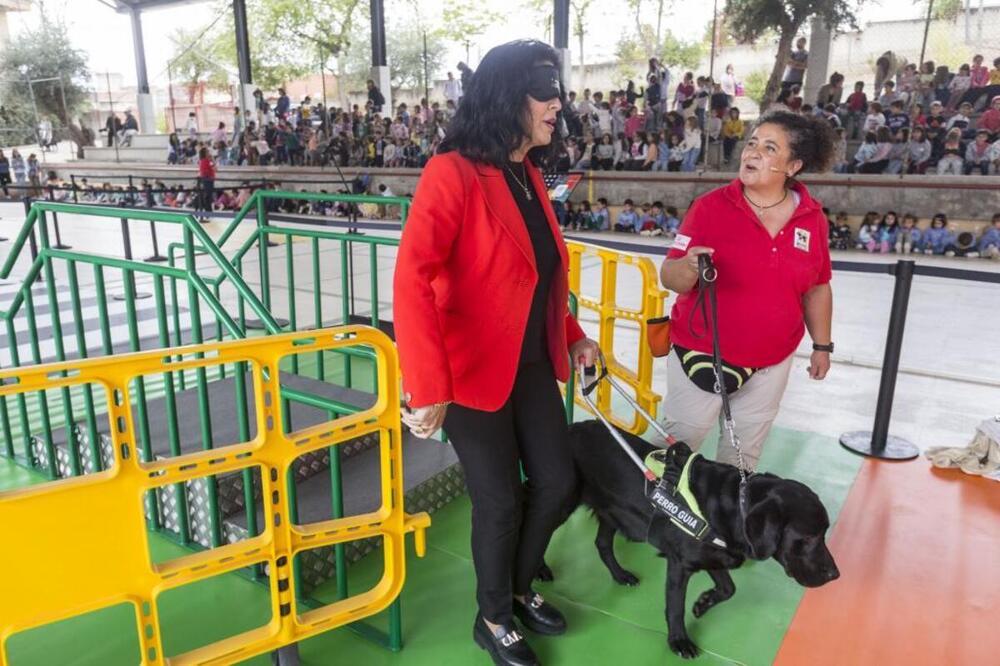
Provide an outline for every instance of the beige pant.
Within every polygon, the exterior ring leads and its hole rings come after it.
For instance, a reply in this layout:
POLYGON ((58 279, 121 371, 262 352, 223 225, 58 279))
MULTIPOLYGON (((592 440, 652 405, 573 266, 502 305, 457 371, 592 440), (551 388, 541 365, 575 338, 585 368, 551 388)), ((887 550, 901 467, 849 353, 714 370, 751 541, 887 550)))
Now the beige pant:
MULTIPOLYGON (((794 355, 789 355, 784 361, 758 371, 735 393, 730 396, 730 405, 745 463, 751 470, 756 468, 762 449, 778 411, 781 399, 786 387, 794 355)), ((665 429, 677 439, 684 441, 694 450, 698 450, 709 432, 719 421, 722 404, 721 397, 698 388, 686 375, 675 351, 668 355, 667 385, 668 391, 664 401, 665 429)), ((720 437, 716 457, 719 462, 737 465, 737 454, 723 431, 720 437)))

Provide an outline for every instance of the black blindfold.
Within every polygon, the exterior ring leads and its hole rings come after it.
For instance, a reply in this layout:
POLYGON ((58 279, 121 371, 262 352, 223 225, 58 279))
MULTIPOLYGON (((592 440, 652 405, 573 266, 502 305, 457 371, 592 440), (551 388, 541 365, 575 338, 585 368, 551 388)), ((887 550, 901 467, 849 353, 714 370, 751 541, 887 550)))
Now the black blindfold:
POLYGON ((533 98, 539 101, 543 102, 562 97, 562 90, 559 78, 559 74, 558 69, 552 66, 544 65, 532 68, 528 73, 528 85, 527 92, 533 98))

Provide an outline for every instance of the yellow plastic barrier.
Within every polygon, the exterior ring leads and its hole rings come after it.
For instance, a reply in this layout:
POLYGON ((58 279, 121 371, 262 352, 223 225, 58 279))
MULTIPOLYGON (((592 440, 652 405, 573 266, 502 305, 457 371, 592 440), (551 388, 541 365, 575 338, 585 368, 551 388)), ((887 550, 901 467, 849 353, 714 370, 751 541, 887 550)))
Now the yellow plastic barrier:
MULTIPOLYGON (((570 262, 569 288, 578 295, 579 309, 587 308, 597 313, 599 324, 599 343, 608 362, 609 372, 634 390, 637 403, 653 416, 662 397, 652 390, 653 360, 647 340, 646 320, 662 316, 664 301, 668 293, 659 286, 658 270, 651 259, 623 253, 593 245, 576 242, 567 242, 570 262), (637 322, 639 334, 637 370, 634 371, 618 362, 615 352, 615 323, 622 319, 637 322), (622 308, 616 302, 618 267, 623 264, 634 266, 639 270, 642 279, 640 309, 622 308), (601 291, 598 299, 589 298, 580 291, 582 258, 585 256, 598 258, 601 263, 601 291)), ((596 405, 617 426, 638 436, 647 429, 646 421, 633 411, 631 421, 622 420, 611 411, 611 386, 603 381, 596 391, 596 405)), ((578 396, 575 401, 584 409, 590 409, 578 396)))
POLYGON ((90 383, 107 391, 116 460, 113 467, 101 473, 0 493, 0 519, 5 542, 0 555, 0 666, 7 666, 7 641, 14 633, 125 602, 134 607, 143 664, 231 664, 377 613, 390 605, 400 592, 405 578, 404 534, 414 530, 417 555, 425 554, 424 529, 431 523, 427 514, 404 514, 397 350, 388 337, 371 327, 336 328, 173 349, 183 360, 171 360, 158 351, 0 371, 0 378, 17 381, 0 386, 0 396, 90 383), (139 462, 128 382, 138 376, 246 361, 253 374, 257 436, 252 441, 154 462, 139 462), (262 535, 158 564, 151 562, 142 499, 146 491, 210 475, 240 471, 249 467, 260 467, 266 517, 262 535), (156 601, 164 591, 264 562, 269 570, 271 621, 263 626, 168 659, 164 655, 156 601), (376 404, 366 411, 284 435, 283 431, 278 368, 281 357, 360 344, 370 346, 377 355, 378 394, 376 404), (381 507, 372 513, 295 526, 290 517, 286 478, 291 463, 303 454, 377 431, 381 437, 381 507), (382 579, 368 591, 313 610, 298 606, 291 581, 293 557, 301 551, 371 537, 383 538, 384 568, 382 579), (108 530, 95 530, 93 517, 100 516, 108 530), (72 553, 73 566, 67 566, 66 553, 72 553))

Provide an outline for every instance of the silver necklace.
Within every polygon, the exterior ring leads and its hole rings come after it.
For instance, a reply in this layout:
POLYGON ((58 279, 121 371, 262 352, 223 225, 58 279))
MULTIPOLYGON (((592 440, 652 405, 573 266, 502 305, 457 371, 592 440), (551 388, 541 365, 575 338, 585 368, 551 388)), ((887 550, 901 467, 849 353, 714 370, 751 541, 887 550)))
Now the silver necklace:
POLYGON ((526 169, 523 162, 521 163, 523 180, 517 176, 508 164, 506 167, 519 186, 521 187, 527 200, 532 200, 532 196, 527 181, 526 169))

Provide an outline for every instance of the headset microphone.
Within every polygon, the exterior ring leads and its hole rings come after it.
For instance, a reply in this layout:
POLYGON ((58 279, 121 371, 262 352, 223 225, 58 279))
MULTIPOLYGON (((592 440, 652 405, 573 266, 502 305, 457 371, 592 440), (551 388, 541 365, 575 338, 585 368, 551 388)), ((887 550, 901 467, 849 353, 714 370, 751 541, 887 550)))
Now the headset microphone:
POLYGON ((773 167, 769 167, 769 170, 773 172, 783 172, 783 170, 781 169, 776 168, 772 166, 773 167))

